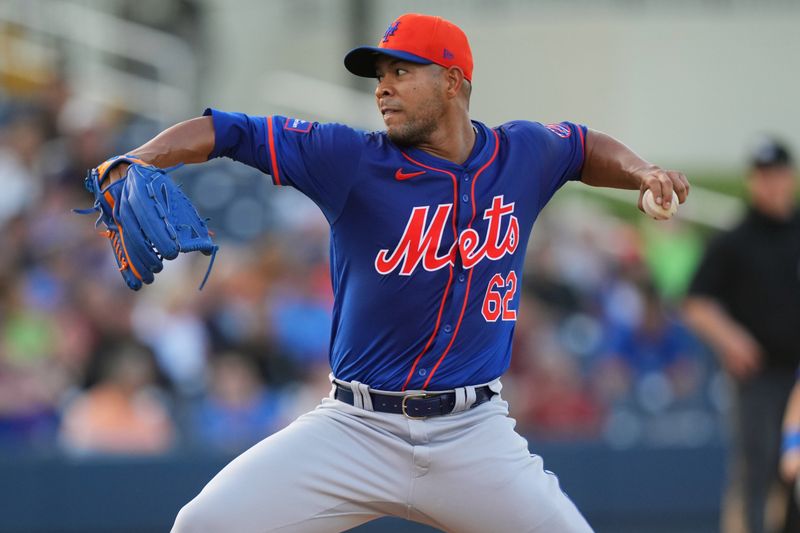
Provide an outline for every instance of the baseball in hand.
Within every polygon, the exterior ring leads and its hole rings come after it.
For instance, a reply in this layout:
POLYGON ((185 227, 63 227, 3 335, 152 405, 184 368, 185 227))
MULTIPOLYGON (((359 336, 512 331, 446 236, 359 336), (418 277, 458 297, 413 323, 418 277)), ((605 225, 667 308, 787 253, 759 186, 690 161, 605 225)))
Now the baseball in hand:
POLYGON ((669 208, 666 208, 656 203, 652 190, 648 189, 645 192, 642 198, 642 204, 645 213, 654 219, 659 220, 668 220, 678 211, 678 200, 676 196, 674 196, 669 208))

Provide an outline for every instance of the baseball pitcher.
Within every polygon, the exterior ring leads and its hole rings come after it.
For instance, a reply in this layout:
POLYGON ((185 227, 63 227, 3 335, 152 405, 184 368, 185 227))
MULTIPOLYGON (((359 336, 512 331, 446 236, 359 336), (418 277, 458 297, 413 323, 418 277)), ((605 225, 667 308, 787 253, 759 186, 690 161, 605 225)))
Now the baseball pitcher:
MULTIPOLYGON (((177 516, 173 532, 338 532, 385 515, 399 516, 452 532, 586 532, 592 529, 514 427, 502 397, 500 378, 509 365, 526 247, 536 217, 555 192, 570 179, 597 186, 640 190, 639 199, 649 189, 661 207, 685 201, 690 188, 684 174, 652 165, 609 136, 575 123, 542 124, 519 119, 492 128, 468 116, 474 62, 466 36, 457 25, 438 17, 409 13, 392 22, 376 46, 357 47, 345 56, 344 65, 352 74, 376 79, 375 98, 387 130, 367 133, 342 124, 324 124, 280 116, 251 116, 208 108, 202 116, 173 126, 125 157, 105 166, 97 190, 131 179, 131 168, 163 168, 226 156, 269 174, 275 185, 295 187, 317 204, 330 224, 330 268, 335 297, 330 348, 332 392, 318 407, 231 461, 177 516)), ((151 281, 161 262, 141 261, 134 285, 151 281)), ((186 249, 212 254, 216 249, 202 226, 197 244, 186 249)), ((122 239, 117 239, 123 265, 129 265, 122 239)), ((145 244, 159 258, 158 244, 147 238, 145 244)), ((525 87, 515 87, 516 97, 525 98, 525 87)))

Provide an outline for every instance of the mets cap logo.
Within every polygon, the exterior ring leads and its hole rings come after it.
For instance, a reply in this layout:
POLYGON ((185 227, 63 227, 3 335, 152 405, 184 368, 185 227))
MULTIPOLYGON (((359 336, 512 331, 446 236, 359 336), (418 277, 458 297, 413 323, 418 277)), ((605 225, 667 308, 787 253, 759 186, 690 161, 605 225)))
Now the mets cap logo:
POLYGON ((570 137, 573 131, 567 126, 561 123, 551 123, 545 125, 546 128, 560 137, 565 139, 570 137))
POLYGON ((383 36, 382 42, 388 42, 389 38, 395 35, 401 21, 393 21, 389 26, 383 36))

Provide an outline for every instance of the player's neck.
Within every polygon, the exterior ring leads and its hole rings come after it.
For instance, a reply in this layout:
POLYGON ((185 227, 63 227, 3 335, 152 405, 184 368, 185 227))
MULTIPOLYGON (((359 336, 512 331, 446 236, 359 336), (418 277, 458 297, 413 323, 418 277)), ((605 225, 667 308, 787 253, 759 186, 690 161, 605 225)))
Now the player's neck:
POLYGON ((468 116, 466 114, 463 119, 455 122, 455 125, 450 126, 445 122, 433 132, 430 138, 427 142, 419 144, 417 148, 437 157, 459 164, 463 164, 469 157, 472 151, 476 141, 476 133, 468 116))

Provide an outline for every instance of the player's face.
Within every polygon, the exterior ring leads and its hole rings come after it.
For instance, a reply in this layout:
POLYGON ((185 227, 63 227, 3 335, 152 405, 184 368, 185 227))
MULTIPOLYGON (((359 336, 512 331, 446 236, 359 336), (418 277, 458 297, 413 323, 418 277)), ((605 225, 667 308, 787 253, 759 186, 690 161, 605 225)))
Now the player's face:
POLYGON ((418 145, 427 142, 437 126, 444 113, 444 98, 441 77, 441 68, 434 65, 423 65, 402 61, 388 57, 381 57, 376 62, 376 71, 378 82, 375 93, 378 107, 387 128, 387 134, 392 141, 400 146, 418 145))

